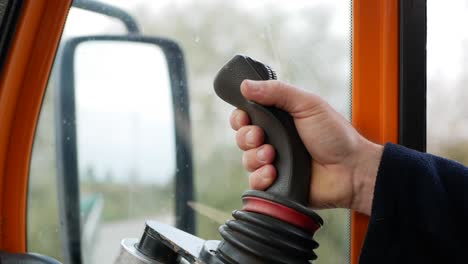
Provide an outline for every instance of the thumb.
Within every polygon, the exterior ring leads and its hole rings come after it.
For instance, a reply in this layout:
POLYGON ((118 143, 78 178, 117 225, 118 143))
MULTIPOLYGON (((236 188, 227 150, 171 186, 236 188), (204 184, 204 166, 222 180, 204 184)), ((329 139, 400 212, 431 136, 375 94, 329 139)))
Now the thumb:
POLYGON ((263 105, 270 106, 274 106, 288 112, 293 115, 311 111, 321 106, 325 103, 320 97, 312 93, 277 80, 258 81, 248 80, 244 80, 241 84, 241 92, 244 97, 263 105))

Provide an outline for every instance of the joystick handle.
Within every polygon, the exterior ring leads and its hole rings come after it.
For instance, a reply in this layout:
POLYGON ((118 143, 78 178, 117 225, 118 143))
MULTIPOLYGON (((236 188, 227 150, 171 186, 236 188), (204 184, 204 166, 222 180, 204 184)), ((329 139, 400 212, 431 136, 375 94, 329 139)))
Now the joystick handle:
POLYGON ((300 204, 304 206, 308 206, 310 185, 311 165, 311 158, 299 136, 292 117, 286 112, 274 107, 264 106, 248 100, 242 96, 240 89, 241 82, 246 79, 255 80, 271 80, 276 79, 276 74, 270 67, 251 58, 243 55, 237 55, 221 68, 216 77, 214 83, 215 92, 221 99, 234 106, 247 112, 253 124, 261 127, 265 133, 265 142, 270 144, 276 149, 276 157, 274 162, 277 172, 277 177, 274 183, 265 191, 274 197, 278 197, 282 200, 289 200, 300 204))

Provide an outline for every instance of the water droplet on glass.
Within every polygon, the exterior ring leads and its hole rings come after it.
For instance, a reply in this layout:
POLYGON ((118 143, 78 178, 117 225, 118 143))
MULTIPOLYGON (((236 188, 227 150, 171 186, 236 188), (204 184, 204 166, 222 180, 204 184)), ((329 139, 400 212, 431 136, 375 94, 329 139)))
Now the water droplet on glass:
POLYGON ((200 40, 200 37, 199 36, 195 36, 194 39, 194 40, 197 44, 200 40))

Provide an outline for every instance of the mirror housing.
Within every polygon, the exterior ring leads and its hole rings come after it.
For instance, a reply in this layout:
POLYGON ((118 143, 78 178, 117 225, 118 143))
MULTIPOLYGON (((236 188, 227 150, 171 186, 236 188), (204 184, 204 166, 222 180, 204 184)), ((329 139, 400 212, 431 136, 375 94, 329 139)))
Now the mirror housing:
POLYGON ((77 264, 82 264, 82 232, 80 206, 79 176, 77 138, 75 91, 75 55, 76 49, 82 42, 99 41, 137 42, 155 45, 162 50, 167 60, 172 96, 172 102, 174 117, 175 145, 176 149, 175 196, 175 205, 176 227, 190 233, 195 233, 195 223, 194 212, 188 207, 188 202, 194 200, 191 130, 189 112, 189 102, 186 72, 184 58, 181 48, 173 41, 168 39, 135 35, 113 36, 102 35, 72 38, 65 41, 58 55, 58 81, 55 98, 56 102, 56 142, 58 189, 61 226, 61 232, 64 259, 66 263, 77 264))

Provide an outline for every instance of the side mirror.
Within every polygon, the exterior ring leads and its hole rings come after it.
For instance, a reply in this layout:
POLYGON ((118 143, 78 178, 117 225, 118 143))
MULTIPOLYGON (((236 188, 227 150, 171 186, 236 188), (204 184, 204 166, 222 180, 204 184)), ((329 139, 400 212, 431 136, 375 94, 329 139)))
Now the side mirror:
POLYGON ((63 253, 65 263, 77 264, 89 263, 93 255, 104 254, 106 259, 117 258, 120 240, 128 235, 138 236, 146 218, 155 218, 191 233, 195 232, 194 212, 188 207, 188 202, 194 199, 192 168, 191 136, 186 73, 182 51, 176 43, 168 39, 129 35, 125 36, 90 36, 68 39, 59 52, 59 75, 56 93, 56 116, 58 185, 63 253), (99 245, 108 245, 104 251, 99 245))

